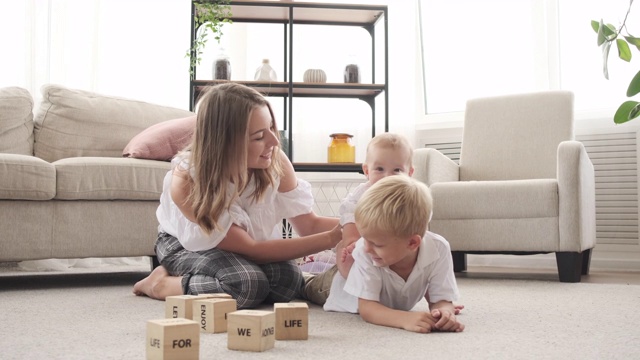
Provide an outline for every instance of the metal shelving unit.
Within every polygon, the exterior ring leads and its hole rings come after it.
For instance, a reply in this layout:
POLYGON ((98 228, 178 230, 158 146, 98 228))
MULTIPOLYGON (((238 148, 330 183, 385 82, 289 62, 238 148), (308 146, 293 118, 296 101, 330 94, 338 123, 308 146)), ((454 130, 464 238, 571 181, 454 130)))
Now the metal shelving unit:
MULTIPOLYGON (((384 132, 389 131, 388 88, 388 6, 380 5, 334 4, 269 1, 255 1, 231 1, 231 20, 235 23, 269 23, 282 24, 284 28, 285 62, 283 82, 233 81, 255 88, 267 96, 275 96, 284 97, 286 106, 283 114, 284 130, 288 132, 288 138, 292 140, 294 122, 293 103, 297 97, 331 98, 350 98, 359 99, 367 103, 372 108, 371 131, 372 137, 376 135, 376 98, 380 96, 384 97, 384 132), (336 83, 315 83, 293 82, 293 75, 292 71, 294 62, 293 51, 294 47, 293 36, 296 25, 352 26, 364 28, 371 35, 372 63, 372 84, 336 83), (384 44, 383 59, 376 59, 376 29, 379 25, 383 27, 384 44), (383 66, 384 79, 383 83, 376 83, 376 66, 383 66)), ((292 145, 287 151, 296 171, 321 172, 361 172, 361 164, 305 163, 295 162, 292 145)), ((192 110, 199 94, 204 87, 226 82, 226 80, 190 80, 190 109, 192 110)), ((194 23, 195 7, 192 2, 192 27, 190 42, 195 38, 197 30, 194 23)))

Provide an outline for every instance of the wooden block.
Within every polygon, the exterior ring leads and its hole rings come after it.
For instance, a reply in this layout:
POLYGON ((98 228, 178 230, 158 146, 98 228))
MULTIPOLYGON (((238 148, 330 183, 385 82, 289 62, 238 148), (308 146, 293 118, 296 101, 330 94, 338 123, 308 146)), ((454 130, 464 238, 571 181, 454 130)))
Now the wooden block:
POLYGON ((274 308, 276 323, 275 336, 276 340, 308 340, 308 307, 307 303, 297 302, 291 302, 289 303, 275 303, 274 308))
POLYGON ((261 352, 273 348, 275 343, 275 315, 273 311, 253 310, 239 310, 228 314, 228 349, 235 350, 240 350, 261 352))
POLYGON ((195 321, 199 322, 200 329, 202 332, 213 333, 222 333, 227 331, 227 314, 237 310, 237 303, 235 299, 215 298, 203 298, 194 300, 193 305, 193 317, 195 321))
POLYGON ((146 358, 155 360, 158 359, 164 360, 199 359, 200 334, 197 322, 183 318, 169 319, 149 320, 147 323, 147 335, 146 358))
POLYGON ((198 298, 215 298, 232 299, 232 296, 228 294, 224 293, 211 293, 209 294, 202 294, 194 295, 198 298))
POLYGON ((193 302, 195 299, 199 299, 197 295, 178 295, 176 296, 170 296, 166 297, 165 302, 165 318, 183 318, 192 320, 193 316, 192 317, 193 302))

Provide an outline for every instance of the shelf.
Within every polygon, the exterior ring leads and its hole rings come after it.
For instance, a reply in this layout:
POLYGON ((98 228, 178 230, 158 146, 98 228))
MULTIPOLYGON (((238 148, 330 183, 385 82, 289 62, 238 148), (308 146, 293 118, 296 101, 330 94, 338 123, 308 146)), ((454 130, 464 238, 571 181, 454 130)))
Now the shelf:
POLYGON ((309 3, 274 1, 231 1, 232 20, 236 22, 261 22, 288 23, 290 19, 290 8, 293 8, 293 16, 292 23, 297 24, 320 24, 329 25, 362 26, 367 27, 376 23, 384 15, 387 6, 344 4, 337 3, 333 4, 309 3))
MULTIPOLYGON (((385 85, 371 84, 337 83, 314 83, 292 82, 292 94, 295 96, 346 97, 360 98, 365 97, 374 97, 383 92, 385 88, 385 85)), ((288 96, 289 92, 289 82, 271 82, 249 81, 237 81, 233 80, 230 82, 240 83, 255 88, 267 96, 271 95, 288 96)), ((203 87, 228 82, 227 80, 196 80, 192 82, 196 89, 196 93, 199 93, 203 87)))
POLYGON ((306 163, 294 162, 293 164, 295 171, 304 172, 356 172, 363 173, 361 163, 306 163))
MULTIPOLYGON (((373 5, 287 1, 231 0, 230 4, 231 20, 235 23, 262 23, 283 25, 282 38, 284 45, 283 61, 284 69, 282 73, 284 81, 216 80, 195 80, 197 67, 192 68, 193 77, 190 81, 190 109, 194 110, 197 100, 206 87, 229 82, 239 83, 254 89, 266 96, 283 98, 282 128, 286 138, 293 139, 295 121, 305 121, 299 117, 294 120, 293 111, 297 98, 327 98, 356 99, 366 102, 371 109, 371 131, 372 137, 376 135, 376 127, 379 120, 376 116, 376 107, 383 101, 382 114, 385 132, 389 130, 388 40, 387 5, 373 5), (304 29, 308 25, 320 25, 361 27, 368 32, 371 42, 371 84, 355 83, 318 83, 294 82, 294 71, 298 75, 304 68, 294 62, 295 34, 298 29, 304 29), (376 70, 384 70, 381 78, 376 70), (382 46, 382 52, 375 50, 382 46)), ((296 171, 303 172, 339 172, 362 173, 362 165, 357 163, 312 163, 296 162, 293 147, 289 147, 287 153, 296 171)), ((192 3, 190 43, 194 41, 198 30, 195 26, 197 17, 195 4, 192 3)), ((211 2, 216 0, 193 0, 199 2, 211 2)), ((303 100, 296 104, 305 104, 303 100)))

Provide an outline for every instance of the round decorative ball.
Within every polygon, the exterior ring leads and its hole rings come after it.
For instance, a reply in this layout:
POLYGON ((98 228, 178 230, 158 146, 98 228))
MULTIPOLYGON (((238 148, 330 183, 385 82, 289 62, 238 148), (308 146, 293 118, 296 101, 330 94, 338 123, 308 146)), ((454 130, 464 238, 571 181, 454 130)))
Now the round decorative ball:
POLYGON ((309 69, 304 72, 303 76, 303 80, 304 82, 313 83, 326 83, 327 78, 326 77, 326 73, 321 69, 309 69))

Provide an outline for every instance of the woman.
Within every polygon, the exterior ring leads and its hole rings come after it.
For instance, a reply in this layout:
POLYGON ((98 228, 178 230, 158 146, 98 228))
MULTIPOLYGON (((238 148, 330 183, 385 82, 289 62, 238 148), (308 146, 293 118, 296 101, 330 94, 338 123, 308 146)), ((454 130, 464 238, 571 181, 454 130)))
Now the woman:
POLYGON ((275 120, 270 105, 262 95, 253 89, 239 84, 229 83, 212 87, 203 94, 198 104, 196 129, 192 143, 172 160, 172 168, 165 177, 157 215, 160 228, 155 250, 161 265, 146 278, 135 284, 133 293, 161 300, 171 295, 226 292, 236 299, 239 308, 253 308, 264 302, 287 302, 297 297, 304 282, 302 274, 293 259, 332 248, 341 240, 341 230, 337 218, 319 217, 312 211, 313 199, 309 183, 296 178, 292 164, 280 149, 275 120), (283 218, 288 220, 300 238, 282 239, 280 228, 283 218))

